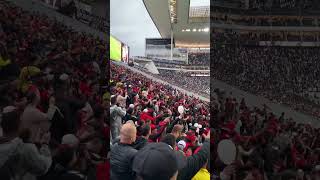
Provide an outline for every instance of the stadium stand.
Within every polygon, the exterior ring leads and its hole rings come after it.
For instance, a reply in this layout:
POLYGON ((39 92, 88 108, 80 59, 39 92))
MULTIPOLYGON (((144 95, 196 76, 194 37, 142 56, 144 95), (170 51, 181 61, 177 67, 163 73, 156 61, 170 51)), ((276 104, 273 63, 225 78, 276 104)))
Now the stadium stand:
POLYGON ((189 53, 188 58, 189 64, 192 65, 196 65, 209 66, 210 64, 210 53, 189 53))
MULTIPOLYGON (((43 14, 46 10, 42 7, 42 13, 24 10, 9 1, 0 1, 0 23, 1 65, 0 69, 1 77, 1 101, 0 99, 2 133, 0 143, 0 169, 2 178, 15 179, 108 179, 108 167, 107 158, 109 137, 108 124, 105 108, 109 103, 107 94, 103 95, 100 85, 105 80, 103 63, 106 58, 106 49, 104 41, 85 33, 80 33, 61 23, 43 14)), ((67 19, 57 14, 49 14, 54 15, 60 19, 67 19)))
POLYGON ((319 117, 318 109, 319 105, 308 98, 309 94, 309 89, 318 89, 318 77, 319 75, 317 61, 320 57, 319 51, 319 47, 256 47, 234 46, 230 45, 218 49, 212 53, 214 71, 212 73, 215 78, 236 86, 246 91, 263 96, 271 100, 290 106, 294 109, 319 117))
POLYGON ((111 136, 112 140, 111 151, 111 179, 133 179, 136 177, 141 177, 149 179, 163 179, 173 177, 178 170, 177 179, 182 180, 187 179, 191 179, 198 173, 203 173, 208 174, 207 170, 209 157, 209 141, 210 137, 209 120, 210 120, 208 103, 191 96, 186 95, 170 86, 152 80, 119 64, 111 63, 111 78, 112 82, 110 86, 111 94, 111 106, 110 110, 111 126, 111 136), (163 162, 166 158, 166 164, 159 165, 156 169, 151 168, 156 161, 163 162), (169 154, 175 154, 180 157, 180 161, 175 159, 173 155, 169 159, 169 154), (184 161, 184 166, 182 169, 175 163, 184 161), (163 148, 163 143, 170 145, 171 148, 163 148), (158 149, 152 152, 152 149, 158 149))
POLYGON ((286 0, 276 1, 235 1, 231 0, 225 1, 216 0, 211 22, 215 25, 219 24, 221 28, 212 29, 214 43, 211 52, 210 72, 213 79, 231 85, 230 89, 222 89, 218 87, 211 88, 210 107, 211 123, 213 138, 211 156, 213 161, 212 168, 214 179, 249 179, 262 180, 269 179, 276 180, 293 179, 310 180, 319 179, 320 166, 319 151, 319 126, 316 125, 319 118, 319 107, 317 95, 318 83, 319 37, 317 29, 319 16, 318 5, 315 1, 286 0), (231 146, 235 148, 236 155, 229 164, 223 158, 223 154, 219 149, 224 142, 230 142, 231 146), (315 117, 315 121, 311 121, 304 115, 305 119, 293 117, 295 112, 287 113, 281 112, 282 107, 289 107, 293 110, 315 117), (235 95, 235 89, 241 89, 245 95, 235 95), (273 107, 258 101, 264 99, 273 107), (253 102, 251 94, 255 94, 256 102, 253 102), (244 2, 248 2, 246 8, 244 2))
POLYGON ((241 99, 241 101, 218 89, 214 89, 215 98, 212 96, 210 109, 211 119, 211 126, 214 130, 212 138, 214 139, 211 144, 212 151, 211 152, 212 170, 214 171, 211 177, 226 179, 231 179, 235 177, 241 179, 254 179, 258 180, 269 179, 303 179, 314 180, 319 178, 319 127, 315 127, 310 124, 303 124, 295 122, 289 115, 283 113, 279 116, 274 115, 267 106, 260 108, 247 106, 245 99, 241 99), (232 164, 226 165, 220 160, 218 152, 219 142, 227 139, 232 140, 237 150, 238 154, 232 164))
POLYGON ((210 88, 210 78, 209 76, 203 77, 199 77, 191 76, 191 73, 168 70, 159 70, 160 74, 156 76, 163 80, 182 88, 190 91, 196 93, 205 97, 209 97, 210 95, 209 86, 210 88))

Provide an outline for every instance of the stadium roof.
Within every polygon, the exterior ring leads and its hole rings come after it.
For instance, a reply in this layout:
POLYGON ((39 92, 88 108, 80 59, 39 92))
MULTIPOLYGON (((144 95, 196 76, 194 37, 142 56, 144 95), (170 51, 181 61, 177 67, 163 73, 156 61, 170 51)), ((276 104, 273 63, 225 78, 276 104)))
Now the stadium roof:
POLYGON ((143 0, 145 6, 150 16, 158 30, 162 38, 171 38, 171 28, 173 31, 173 35, 176 47, 201 47, 210 48, 210 0, 184 0, 180 1, 176 0, 143 0))

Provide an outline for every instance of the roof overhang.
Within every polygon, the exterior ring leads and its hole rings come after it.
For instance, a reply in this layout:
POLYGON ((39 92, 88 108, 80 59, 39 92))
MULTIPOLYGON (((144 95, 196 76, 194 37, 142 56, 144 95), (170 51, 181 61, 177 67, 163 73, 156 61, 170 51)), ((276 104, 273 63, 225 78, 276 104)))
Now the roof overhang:
POLYGON ((162 38, 171 38, 171 29, 172 31, 175 42, 176 47, 197 48, 197 47, 206 48, 210 48, 210 30, 205 32, 200 30, 210 28, 210 23, 209 18, 203 18, 197 21, 190 21, 189 14, 190 4, 190 0, 176 0, 176 23, 171 23, 171 19, 169 5, 169 0, 143 0, 146 8, 150 16, 158 30, 162 38), (186 29, 191 31, 185 31, 186 29))

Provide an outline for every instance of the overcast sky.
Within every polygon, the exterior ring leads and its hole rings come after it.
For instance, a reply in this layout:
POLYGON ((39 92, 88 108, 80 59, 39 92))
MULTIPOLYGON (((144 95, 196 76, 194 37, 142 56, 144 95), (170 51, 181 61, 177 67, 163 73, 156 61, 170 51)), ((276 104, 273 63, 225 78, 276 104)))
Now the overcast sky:
POLYGON ((111 35, 112 35, 130 47, 130 56, 145 56, 145 38, 159 38, 161 37, 159 33, 147 11, 143 3, 143 0, 110 0, 110 11, 111 35))
MULTIPOLYGON (((112 35, 130 47, 130 56, 145 56, 145 38, 159 38, 161 37, 157 29, 147 11, 144 5, 143 0, 110 0, 110 11, 111 35, 112 35)), ((207 6, 210 4, 210 0, 191 0, 190 5, 193 6, 207 6)))

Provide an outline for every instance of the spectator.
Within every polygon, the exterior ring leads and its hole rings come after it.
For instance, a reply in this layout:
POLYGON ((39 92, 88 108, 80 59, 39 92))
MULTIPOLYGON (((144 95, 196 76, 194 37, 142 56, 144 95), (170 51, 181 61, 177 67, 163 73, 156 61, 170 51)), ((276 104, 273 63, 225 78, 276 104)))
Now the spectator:
MULTIPOLYGON (((5 84, 1 84, 0 90, 2 95, 0 99, 0 107, 13 106, 21 113, 21 123, 19 137, 23 143, 21 150, 17 150, 17 154, 29 153, 38 154, 46 149, 52 152, 53 161, 52 166, 43 159, 46 153, 39 159, 32 158, 17 160, 19 166, 15 167, 17 170, 13 172, 12 176, 23 176, 21 170, 30 171, 32 178, 27 177, 24 179, 34 179, 36 175, 38 179, 45 179, 51 175, 56 164, 62 163, 59 159, 60 146, 71 145, 73 149, 67 158, 73 158, 73 154, 78 154, 75 165, 72 160, 70 166, 64 166, 63 171, 75 170, 88 179, 94 179, 100 171, 99 178, 107 173, 101 175, 100 165, 105 164, 108 149, 109 135, 108 131, 110 123, 107 119, 105 111, 109 104, 108 97, 101 98, 105 92, 99 87, 100 79, 105 82, 107 75, 101 65, 106 58, 104 41, 85 33, 80 33, 38 12, 25 11, 8 1, 1 1, 0 5, 1 13, 0 19, 1 33, 0 44, 4 47, 1 51, 1 57, 5 62, 4 68, 0 68, 1 77, 5 84), (45 148, 40 137, 46 137, 49 148, 45 148), (36 167, 31 170, 28 160, 32 160, 32 165, 36 167), (66 134, 72 134, 72 138, 66 134)), ((20 145, 20 141, 14 140, 12 147, 16 144, 20 145)))
MULTIPOLYGON (((214 171, 222 179, 229 179, 235 177, 242 179, 262 179, 266 178, 271 179, 311 179, 314 175, 313 171, 319 162, 319 158, 314 156, 312 152, 317 152, 318 145, 312 142, 318 141, 318 128, 305 124, 299 123, 289 119, 283 113, 278 117, 273 114, 264 106, 263 108, 247 106, 243 98, 240 103, 235 103, 236 110, 240 106, 240 111, 236 111, 234 117, 227 114, 232 112, 230 110, 218 108, 218 106, 212 106, 211 112, 215 113, 213 121, 218 122, 214 124, 218 130, 214 133, 215 141, 210 144, 215 149, 211 154, 211 159, 214 159, 213 163, 214 171), (232 141, 238 149, 236 157, 233 163, 226 165, 220 160, 220 156, 216 153, 220 140, 228 139, 232 141), (243 125, 239 133, 236 130, 234 118, 242 120, 243 125)), ((230 100, 228 96, 223 101, 222 94, 219 89, 214 92, 219 97, 212 102, 221 105, 230 100)))
POLYGON ((201 148, 201 150, 197 153, 187 158, 187 164, 179 172, 178 176, 178 180, 191 179, 195 176, 200 169, 206 164, 210 156, 210 146, 209 142, 210 136, 210 132, 205 135, 203 135, 206 140, 201 148))
POLYGON ((50 172, 46 175, 45 179, 50 180, 58 179, 65 180, 70 180, 68 179, 75 180, 82 180, 86 179, 85 175, 84 175, 80 172, 76 170, 76 163, 78 162, 78 158, 79 158, 75 148, 74 148, 67 145, 65 146, 61 146, 59 150, 54 159, 55 163, 52 167, 50 172))
POLYGON ((112 96, 111 99, 110 115, 111 129, 111 138, 114 139, 119 136, 119 132, 121 127, 122 122, 122 118, 126 115, 126 111, 122 109, 122 108, 117 105, 117 96, 112 96))
POLYGON ((140 132, 141 134, 141 136, 137 137, 137 139, 134 145, 134 148, 138 150, 142 149, 142 148, 148 144, 148 140, 150 135, 151 135, 151 129, 150 125, 146 124, 141 128, 140 132))
POLYGON ((178 125, 174 125, 174 126, 171 133, 175 138, 178 142, 180 140, 182 135, 183 127, 182 125, 176 124, 178 125))
POLYGON ((175 150, 176 148, 176 138, 171 134, 167 134, 162 138, 161 142, 168 144, 171 148, 175 150))
MULTIPOLYGON (((37 135, 37 133, 44 133, 48 131, 49 131, 50 122, 49 119, 48 115, 40 111, 37 107, 39 105, 40 101, 40 93, 38 89, 34 88, 35 89, 30 89, 27 95, 27 105, 23 113, 21 118, 22 124, 22 129, 26 129, 30 130, 31 134, 30 140, 34 141, 37 135)), ((51 107, 54 106, 53 101, 51 101, 51 107)))
POLYGON ((179 152, 175 152, 168 144, 162 143, 153 143, 148 145, 140 151, 137 154, 134 159, 132 170, 137 174, 137 178, 143 180, 161 180, 165 179, 176 180, 180 170, 185 164, 185 157, 181 154, 179 152))
POLYGON ((208 159, 207 162, 205 164, 192 179, 193 180, 210 180, 210 174, 207 169, 208 163, 208 159))
POLYGON ((41 138, 39 133, 36 138, 41 147, 39 152, 36 145, 30 142, 25 143, 19 136, 20 120, 19 112, 15 109, 9 112, 5 112, 2 116, 1 126, 3 131, 3 135, 0 141, 0 169, 2 178, 7 179, 36 179, 36 176, 42 175, 46 173, 50 167, 52 161, 50 151, 48 145, 50 138, 50 134, 44 134, 41 138))
MULTIPOLYGON (((174 166, 172 170, 164 170, 171 173, 164 174, 168 179, 175 178, 180 180, 191 179, 204 165, 209 157, 209 144, 208 140, 203 141, 203 139, 208 139, 210 133, 203 133, 209 131, 208 126, 209 126, 208 117, 209 105, 201 100, 183 93, 171 87, 171 86, 156 82, 144 77, 143 75, 132 71, 124 66, 113 63, 111 63, 111 77, 112 81, 111 86, 111 93, 113 97, 119 95, 123 96, 127 93, 130 100, 125 105, 127 109, 133 109, 130 113, 130 117, 136 117, 135 122, 130 123, 137 127, 137 139, 133 145, 133 147, 138 149, 136 159, 141 151, 142 155, 149 146, 165 143, 167 148, 171 151, 187 158, 185 166, 181 167, 177 176, 178 177, 174 177, 174 173, 178 170, 174 166), (191 138, 192 142, 184 136, 189 130, 191 134, 188 138, 191 138), (188 142, 182 143, 177 147, 177 142, 182 139, 188 142), (199 153, 194 154, 199 147, 202 147, 199 153), (131 92, 136 94, 132 98, 131 92), (142 143, 143 148, 139 148, 142 143), (200 129, 195 129, 195 126, 200 129)), ((133 178, 149 179, 148 174, 144 173, 144 169, 135 169, 135 165, 132 166, 134 173, 133 178)), ((157 171, 153 168, 151 173, 155 175, 161 173, 162 170, 157 171)), ((127 123, 131 121, 128 117, 122 117, 123 122, 127 121, 127 123)), ((166 155, 159 152, 157 156, 161 157, 166 155)), ((176 164, 176 160, 171 160, 170 164, 176 164)), ((154 161, 155 162, 162 161, 162 158, 154 161)), ((114 146, 117 146, 117 141, 114 141, 114 146)), ((120 176, 120 172, 114 172, 120 176)), ((161 179, 162 176, 157 177, 161 179)), ((129 173, 131 171, 125 171, 129 173)), ((113 156, 111 156, 111 161, 113 156)))
POLYGON ((127 123, 122 126, 120 134, 120 143, 115 144, 111 149, 110 166, 111 164, 111 179, 118 180, 129 180, 134 179, 134 175, 131 169, 132 165, 132 162, 134 157, 137 152, 137 150, 132 147, 132 145, 136 140, 136 128, 133 124, 129 123, 127 123))

